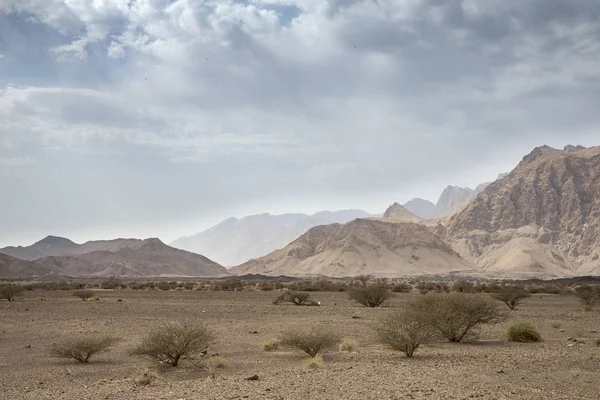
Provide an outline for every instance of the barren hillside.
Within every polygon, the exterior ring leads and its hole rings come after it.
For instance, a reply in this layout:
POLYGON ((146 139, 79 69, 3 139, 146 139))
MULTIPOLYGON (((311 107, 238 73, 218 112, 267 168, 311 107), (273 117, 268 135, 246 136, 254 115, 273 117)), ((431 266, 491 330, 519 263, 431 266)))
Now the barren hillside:
POLYGON ((230 270, 238 274, 256 273, 270 275, 307 275, 350 276, 365 274, 375 274, 381 276, 399 276, 433 274, 447 274, 455 271, 472 269, 471 265, 460 257, 436 235, 424 226, 413 223, 403 223, 364 219, 357 219, 345 224, 334 224, 315 227, 282 249, 273 252, 266 256, 245 263, 230 270))

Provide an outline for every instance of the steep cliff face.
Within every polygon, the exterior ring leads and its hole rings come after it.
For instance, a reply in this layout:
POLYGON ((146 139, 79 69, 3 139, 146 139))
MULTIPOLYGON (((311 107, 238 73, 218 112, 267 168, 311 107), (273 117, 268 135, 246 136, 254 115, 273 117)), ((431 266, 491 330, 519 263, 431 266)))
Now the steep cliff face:
MULTIPOLYGON (((547 245, 556 250, 552 256, 560 267, 569 270, 575 270, 584 265, 592 270, 599 258, 600 236, 600 147, 584 148, 571 146, 562 151, 544 146, 535 149, 521 161, 511 173, 502 179, 492 183, 470 203, 450 218, 447 226, 448 237, 463 256, 474 261, 489 254, 489 248, 507 244, 516 238, 529 238, 540 244, 547 245)), ((531 265, 540 263, 531 259, 527 262, 531 265)))

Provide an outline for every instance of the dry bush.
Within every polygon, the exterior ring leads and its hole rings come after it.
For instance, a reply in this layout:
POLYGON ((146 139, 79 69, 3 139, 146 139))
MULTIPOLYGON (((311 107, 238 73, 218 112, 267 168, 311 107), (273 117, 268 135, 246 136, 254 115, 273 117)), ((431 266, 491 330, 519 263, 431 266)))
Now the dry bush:
POLYGON ((474 293, 475 291, 475 286, 472 282, 464 280, 458 280, 460 281, 455 281, 452 286, 452 291, 456 292, 465 293, 474 293))
POLYGON ((418 282, 416 285, 417 290, 422 294, 426 294, 430 292, 434 292, 439 293, 444 292, 448 292, 448 285, 442 282, 418 282))
POLYGON ((357 349, 359 345, 358 341, 354 339, 347 338, 342 341, 339 346, 339 351, 342 352, 355 352, 357 349))
POLYGON ((481 294, 449 293, 431 293, 421 297, 411 304, 411 309, 418 314, 419 318, 425 318, 431 326, 451 342, 460 342, 468 335, 472 335, 477 325, 498 322, 504 318, 505 314, 498 308, 498 304, 489 296, 481 294))
POLYGON ((86 363, 93 356, 106 351, 120 339, 109 336, 91 336, 75 337, 66 338, 59 342, 52 345, 50 352, 52 356, 62 358, 72 358, 82 363, 86 363))
POLYGON ((389 285, 382 281, 371 284, 362 280, 360 283, 348 289, 349 298, 363 305, 370 307, 378 307, 380 306, 391 297, 391 290, 389 285))
POLYGON ((103 289, 120 289, 126 287, 126 284, 125 284, 120 280, 113 277, 106 280, 101 283, 100 286, 103 289))
POLYGON ((280 339, 281 345, 297 348, 303 351, 313 358, 321 351, 335 346, 340 341, 340 337, 336 334, 325 329, 313 327, 307 330, 289 330, 281 334, 280 339))
POLYGON ((0 285, 0 299, 7 299, 8 301, 12 301, 15 297, 20 295, 25 291, 24 287, 20 285, 10 284, 2 284, 4 285, 0 285))
POLYGON ((281 343, 280 340, 276 339, 270 339, 262 344, 262 346, 263 350, 268 352, 270 351, 274 351, 279 349, 281 343))
POLYGON ((511 310, 515 310, 519 303, 524 299, 531 296, 531 294, 521 287, 507 286, 497 293, 492 294, 493 298, 502 302, 508 306, 511 310))
POLYGON ((272 303, 276 305, 283 303, 289 302, 295 305, 313 305, 310 298, 310 293, 304 292, 299 292, 291 290, 287 290, 279 296, 272 303))
POLYGON ((78 290, 73 292, 73 296, 77 297, 84 301, 86 301, 94 297, 95 296, 95 292, 91 290, 78 290))
POLYGON ((407 283, 398 283, 392 286, 392 292, 401 293, 410 293, 412 290, 412 285, 411 285, 407 283))
POLYGON ((208 328, 201 324, 195 324, 186 321, 177 323, 168 323, 164 326, 157 328, 148 334, 138 346, 131 351, 131 355, 144 355, 149 356, 163 363, 169 364, 174 367, 178 366, 180 359, 185 357, 191 359, 196 355, 207 350, 208 346, 215 338, 208 328))
POLYGON ((412 357, 415 350, 422 344, 426 343, 434 338, 436 334, 435 330, 427 316, 420 313, 418 308, 415 308, 414 303, 410 303, 407 309, 401 310, 396 310, 389 313, 377 323, 378 324, 374 327, 378 341, 383 344, 394 350, 403 352, 408 357, 412 357))
POLYGON ((576 294, 584 305, 594 306, 600 298, 600 286, 583 285, 576 288, 575 291, 576 294))
POLYGON ((514 322, 508 329, 507 336, 509 341, 527 343, 534 342, 538 342, 542 340, 542 337, 533 324, 527 321, 514 322))
POLYGON ((322 367, 324 363, 322 357, 318 355, 317 356, 308 358, 304 360, 303 359, 303 364, 306 368, 311 369, 317 369, 322 367))

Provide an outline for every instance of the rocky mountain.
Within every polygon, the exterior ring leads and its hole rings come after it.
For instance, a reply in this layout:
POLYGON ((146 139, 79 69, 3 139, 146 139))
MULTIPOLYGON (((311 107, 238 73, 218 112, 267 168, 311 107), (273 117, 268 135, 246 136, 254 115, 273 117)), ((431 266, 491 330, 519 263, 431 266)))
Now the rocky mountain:
POLYGON ((345 224, 333 224, 314 227, 286 246, 263 257, 249 261, 230 270, 237 274, 255 274, 296 276, 307 275, 350 276, 365 274, 374 274, 380 276, 397 276, 435 274, 447 274, 458 271, 471 270, 472 266, 464 260, 427 227, 415 223, 368 219, 357 219, 345 224))
POLYGON ((260 257, 284 246, 315 226, 334 223, 343 223, 358 218, 363 218, 372 216, 363 210, 343 210, 333 212, 325 211, 310 215, 297 213, 277 215, 266 214, 252 215, 240 219, 230 218, 200 233, 173 241, 170 245, 174 247, 202 254, 226 266, 237 265, 250 259, 260 257))
POLYGON ((29 246, 20 246, 16 247, 12 246, 0 248, 0 252, 24 260, 35 260, 46 257, 84 254, 93 251, 116 251, 124 247, 134 248, 138 248, 144 244, 144 241, 139 239, 120 239, 107 240, 89 241, 83 244, 78 244, 66 238, 54 236, 47 236, 47 237, 29 246))
POLYGON ((217 263, 201 255, 178 249, 168 246, 158 239, 152 238, 141 241, 141 246, 136 242, 135 248, 125 247, 113 252, 101 250, 77 255, 53 256, 37 260, 36 263, 61 275, 68 276, 133 276, 137 277, 178 276, 211 277, 220 277, 228 275, 228 271, 217 263))
POLYGON ((396 202, 389 206, 388 209, 383 213, 383 218, 389 220, 393 220, 407 222, 418 222, 422 220, 420 218, 409 211, 404 207, 396 202))
POLYGON ((488 185, 474 200, 450 218, 447 227, 447 239, 464 258, 479 265, 484 271, 526 275, 553 276, 600 273, 600 147, 587 148, 567 146, 563 151, 544 146, 535 149, 521 161, 515 169, 505 177, 488 185))
MULTIPOLYGON (((468 187, 461 187, 449 185, 444 190, 440 196, 436 204, 420 198, 415 198, 404 204, 404 207, 412 213, 423 219, 443 218, 449 216, 453 213, 472 200, 488 186, 492 182, 485 182, 478 185, 475 190, 468 187)), ((497 180, 502 178, 508 174, 498 174, 497 180)))
POLYGON ((0 278, 36 277, 52 275, 53 271, 49 269, 30 261, 23 260, 4 254, 0 253, 0 278))

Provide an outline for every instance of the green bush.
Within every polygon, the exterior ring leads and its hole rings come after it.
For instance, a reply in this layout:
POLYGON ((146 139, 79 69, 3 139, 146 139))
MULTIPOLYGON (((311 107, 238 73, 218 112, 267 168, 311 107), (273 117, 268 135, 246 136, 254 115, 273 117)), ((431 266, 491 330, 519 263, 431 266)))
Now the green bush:
POLYGON ((541 341, 542 337, 533 324, 527 321, 521 321, 513 323, 508 329, 507 334, 509 341, 526 343, 537 342, 541 341))
POLYGON ((515 310, 518 305, 524 299, 531 296, 531 294, 521 287, 507 286, 497 293, 493 293, 492 297, 506 304, 511 310, 515 310))

